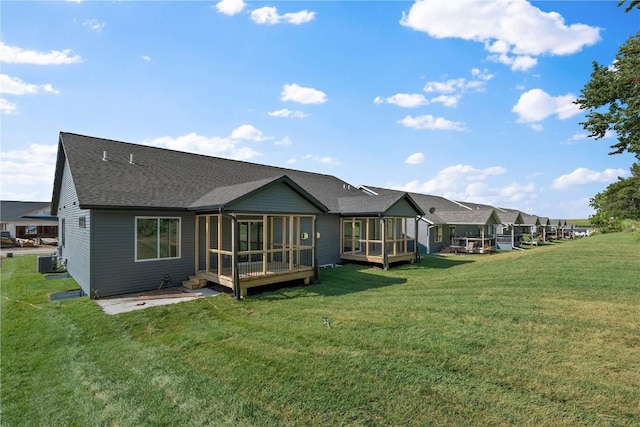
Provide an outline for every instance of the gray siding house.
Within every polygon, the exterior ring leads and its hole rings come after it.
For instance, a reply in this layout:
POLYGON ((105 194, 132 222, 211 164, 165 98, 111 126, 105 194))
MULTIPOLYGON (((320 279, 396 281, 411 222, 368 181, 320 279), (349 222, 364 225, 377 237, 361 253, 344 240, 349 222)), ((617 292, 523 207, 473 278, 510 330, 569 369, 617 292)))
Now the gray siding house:
MULTIPOLYGON (((478 243, 478 247, 495 246, 494 232, 495 224, 501 222, 494 208, 484 205, 475 205, 471 207, 464 203, 450 200, 444 197, 417 193, 409 193, 412 198, 425 213, 419 220, 418 241, 421 253, 428 254, 442 252, 445 248, 461 246, 466 247, 472 239, 478 243), (480 206, 487 207, 482 209, 477 208, 480 206)), ((394 190, 371 186, 362 186, 363 190, 373 195, 403 194, 398 190, 394 190)))
POLYGON ((251 287, 294 280, 311 281, 318 278, 318 267, 345 261, 356 261, 379 264, 385 268, 396 262, 417 260, 418 218, 425 213, 409 194, 401 193, 378 197, 370 195, 333 176, 181 152, 69 133, 60 133, 51 210, 59 219, 59 252, 61 260, 86 294, 94 298, 158 288, 167 277, 174 283, 190 280, 209 281, 231 288, 237 298, 245 297, 251 287))

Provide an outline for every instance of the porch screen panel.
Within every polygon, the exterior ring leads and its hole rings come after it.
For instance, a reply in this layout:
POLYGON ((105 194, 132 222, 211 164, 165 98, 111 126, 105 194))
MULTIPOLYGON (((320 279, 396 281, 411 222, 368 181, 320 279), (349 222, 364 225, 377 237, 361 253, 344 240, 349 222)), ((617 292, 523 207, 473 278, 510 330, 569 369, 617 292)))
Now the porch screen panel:
POLYGON ((232 251, 232 233, 231 235, 232 227, 232 222, 230 218, 224 216, 221 218, 222 224, 222 251, 232 251))

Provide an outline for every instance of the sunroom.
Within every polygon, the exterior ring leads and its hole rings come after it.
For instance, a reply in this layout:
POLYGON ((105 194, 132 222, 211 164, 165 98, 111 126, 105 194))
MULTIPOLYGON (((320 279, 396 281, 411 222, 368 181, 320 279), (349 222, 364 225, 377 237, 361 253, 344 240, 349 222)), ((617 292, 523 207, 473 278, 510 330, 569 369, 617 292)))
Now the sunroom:
POLYGON ((340 258, 347 261, 353 261, 379 264, 387 270, 391 264, 399 262, 415 262, 420 258, 417 244, 418 232, 418 218, 425 214, 417 205, 409 195, 405 194, 386 196, 370 196, 341 200, 341 212, 343 216, 340 223, 340 258))
POLYGON ((207 280, 232 289, 236 298, 246 297, 248 288, 301 279, 307 284, 311 282, 317 273, 316 264, 316 214, 326 212, 326 207, 303 190, 287 177, 282 177, 275 180, 253 183, 255 188, 247 188, 248 184, 243 184, 241 188, 227 188, 224 193, 233 194, 233 190, 237 191, 235 199, 222 203, 219 194, 210 194, 209 201, 199 200, 199 211, 209 210, 197 213, 195 238, 196 254, 195 262, 196 280, 207 280), (217 212, 212 210, 217 206, 217 212), (285 209, 290 212, 282 213, 285 209), (209 203, 216 200, 216 204, 209 203))

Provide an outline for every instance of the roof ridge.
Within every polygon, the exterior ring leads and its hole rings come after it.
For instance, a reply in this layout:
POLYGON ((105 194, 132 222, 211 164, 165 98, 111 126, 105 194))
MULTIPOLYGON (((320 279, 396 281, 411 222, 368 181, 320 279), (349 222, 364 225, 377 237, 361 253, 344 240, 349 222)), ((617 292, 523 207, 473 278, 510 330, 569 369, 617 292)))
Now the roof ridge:
MULTIPOLYGON (((139 143, 135 143, 124 141, 107 138, 98 137, 70 132, 60 132, 61 135, 71 135, 83 138, 87 138, 126 145, 149 148, 162 151, 184 154, 207 158, 212 158, 230 162, 241 163, 246 165, 263 167, 298 173, 303 173, 313 175, 317 175, 334 178, 349 185, 352 185, 335 175, 326 174, 283 167, 254 162, 204 154, 161 147, 139 143)), ((357 188, 357 186, 353 185, 351 186, 357 188)))

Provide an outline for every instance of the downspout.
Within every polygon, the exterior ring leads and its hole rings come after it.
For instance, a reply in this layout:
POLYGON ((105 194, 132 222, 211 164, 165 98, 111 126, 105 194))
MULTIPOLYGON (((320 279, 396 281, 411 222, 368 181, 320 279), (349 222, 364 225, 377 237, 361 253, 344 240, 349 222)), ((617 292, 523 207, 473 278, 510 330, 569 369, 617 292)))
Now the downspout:
POLYGON ((320 279, 318 263, 318 235, 317 220, 317 216, 314 216, 313 227, 313 238, 314 268, 313 267, 314 273, 314 284, 321 284, 320 279))
POLYGON ((383 217, 382 214, 379 214, 380 221, 381 223, 382 241, 383 263, 383 267, 384 271, 389 269, 388 256, 386 244, 386 222, 383 217))
POLYGON ((415 244, 414 242, 415 250, 415 262, 420 263, 421 261, 419 245, 419 221, 421 221, 423 217, 424 216, 420 216, 415 219, 415 244))
POLYGON ((437 226, 438 225, 434 224, 430 226, 428 226, 427 231, 427 254, 431 254, 431 229, 437 227, 437 226))

